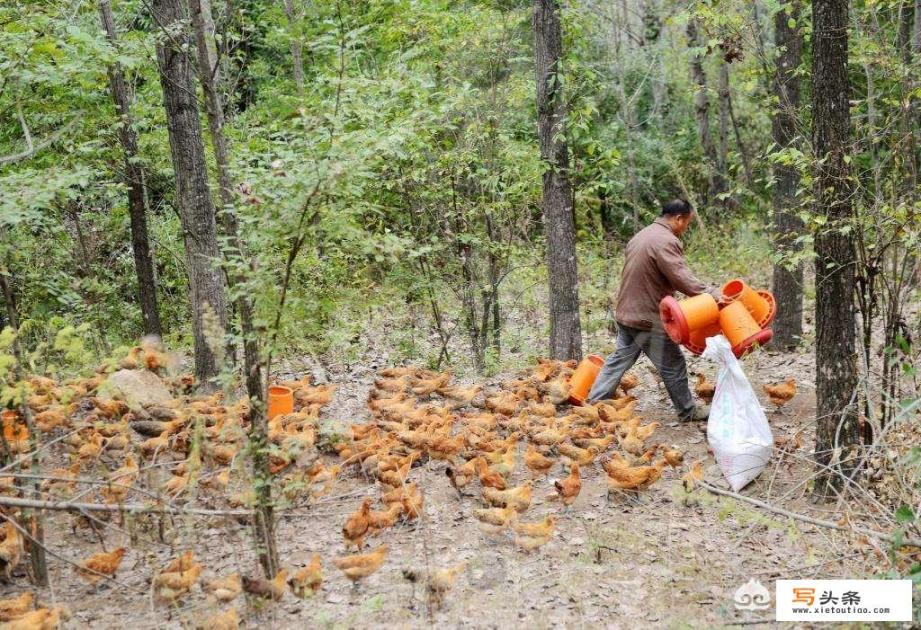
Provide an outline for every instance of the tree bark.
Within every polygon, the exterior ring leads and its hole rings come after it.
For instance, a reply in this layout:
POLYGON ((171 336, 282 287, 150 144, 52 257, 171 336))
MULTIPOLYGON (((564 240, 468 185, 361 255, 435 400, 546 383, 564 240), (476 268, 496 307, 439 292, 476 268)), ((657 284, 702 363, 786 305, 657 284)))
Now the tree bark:
MULTIPOLYGON (((774 90, 778 103, 772 119, 772 140, 780 150, 797 146, 797 114, 800 104, 800 81, 796 73, 802 58, 803 32, 800 24, 801 10, 800 0, 787 0, 775 16, 775 45, 778 53, 774 75, 774 90), (790 28, 790 20, 795 20, 795 26, 790 28)), ((795 348, 802 336, 803 290, 803 266, 800 262, 791 268, 779 262, 773 266, 773 293, 779 307, 773 326, 775 346, 785 349, 795 348)), ((774 246, 786 256, 796 255, 802 248, 795 240, 803 233, 804 223, 797 215, 797 191, 800 180, 798 170, 791 165, 776 162, 773 166, 774 184, 772 192, 774 246)))
POLYGON ((575 231, 570 181, 568 148, 564 138, 565 104, 563 100, 559 73, 562 53, 561 25, 557 0, 535 0, 533 18, 537 88, 538 131, 542 159, 546 164, 543 180, 542 211, 546 239, 549 294, 550 336, 550 355, 558 359, 581 359, 582 355, 575 231))
POLYGON ((814 489, 815 498, 828 498, 841 484, 842 476, 854 468, 860 433, 856 409, 857 365, 855 348, 854 269, 856 255, 852 237, 845 231, 852 216, 851 196, 853 189, 849 164, 846 160, 850 138, 849 86, 847 62, 848 40, 848 0, 813 0, 812 74, 813 106, 813 143, 815 155, 815 214, 826 217, 826 223, 816 237, 816 385, 817 407, 816 456, 820 469, 814 489))
MULTIPOLYGON (((692 81, 696 87, 694 98, 695 106, 695 115, 697 122, 700 143, 705 157, 708 163, 708 189, 704 198, 705 203, 711 201, 726 190, 726 184, 721 175, 717 151, 713 141, 710 129, 709 112, 710 107, 706 75, 703 66, 703 56, 698 53, 692 57, 690 67, 692 81)), ((702 44, 696 20, 692 18, 688 22, 687 29, 688 45, 694 48, 700 48, 702 44)))
POLYGON ((220 256, 215 219, 215 211, 210 189, 192 67, 188 52, 190 41, 184 22, 189 18, 184 0, 153 0, 153 16, 157 25, 168 33, 156 47, 177 190, 176 199, 182 226, 189 272, 190 293, 196 376, 205 385, 220 369, 218 355, 223 347, 227 320, 227 306, 223 276, 217 265, 220 256), (212 338, 219 334, 221 339, 212 338))
MULTIPOLYGON (((138 299, 141 310, 144 334, 162 336, 162 326, 158 310, 155 275, 147 227, 147 215, 148 201, 145 170, 139 162, 138 140, 130 110, 130 101, 122 69, 119 63, 115 62, 108 69, 110 90, 119 120, 118 133, 124 156, 125 168, 125 182, 127 186, 132 247, 138 284, 138 299)), ((117 48, 117 33, 109 0, 99 0, 99 10, 103 28, 111 45, 117 48)))
MULTIPOLYGON (((255 490, 257 499, 253 522, 257 553, 264 572, 268 578, 274 577, 279 567, 276 541, 272 486, 268 449, 268 427, 266 413, 266 385, 263 380, 263 368, 258 336, 254 321, 254 306, 251 296, 245 291, 236 291, 235 305, 239 315, 244 351, 245 384, 250 402, 250 428, 249 439, 253 470, 256 477, 255 490)), ((189 0, 195 34, 200 79, 205 97, 209 129, 216 160, 222 205, 221 224, 229 243, 227 255, 233 265, 227 280, 232 287, 242 284, 246 279, 232 268, 242 269, 244 255, 236 214, 226 137, 224 133, 224 118, 217 87, 220 83, 220 72, 210 51, 212 34, 202 13, 202 0, 189 0)))
MULTIPOLYGON (((299 37, 296 33, 292 33, 290 39, 290 45, 293 67, 293 74, 296 86, 299 94, 303 94, 304 90, 304 77, 302 53, 302 45, 299 37)), ((290 31, 294 31, 298 25, 298 15, 294 4, 294 0, 284 0, 284 6, 290 31)))

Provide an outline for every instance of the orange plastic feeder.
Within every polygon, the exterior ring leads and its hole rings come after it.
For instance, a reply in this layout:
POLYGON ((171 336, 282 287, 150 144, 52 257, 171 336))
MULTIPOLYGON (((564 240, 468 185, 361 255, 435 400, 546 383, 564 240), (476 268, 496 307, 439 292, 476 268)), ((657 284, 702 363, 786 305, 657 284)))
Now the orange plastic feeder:
POLYGON ((741 300, 734 300, 724 307, 719 313, 719 324, 722 331, 729 341, 736 357, 741 358, 756 344, 763 345, 769 342, 773 335, 772 329, 762 329, 741 300))
POLYGON ((660 303, 660 316, 666 332, 672 340, 677 343, 687 345, 694 333, 709 327, 718 321, 720 310, 716 301, 709 293, 704 293, 679 301, 671 296, 664 297, 660 303))
POLYGON ((579 364, 570 379, 570 392, 569 401, 572 405, 581 406, 584 402, 605 360, 601 356, 592 354, 583 359, 579 364))
POLYGON ((765 297, 766 291, 757 291, 753 289, 740 279, 732 279, 722 287, 722 292, 727 301, 741 301, 749 311, 756 322, 763 328, 773 318, 772 311, 776 311, 773 296, 765 297))
POLYGON ((29 437, 28 431, 25 425, 19 422, 18 413, 15 411, 6 409, 0 413, 0 418, 2 418, 2 427, 4 438, 10 442, 25 440, 29 437))
POLYGON ((268 388, 268 418, 271 419, 277 416, 293 412, 294 402, 293 390, 285 386, 273 385, 268 388))
POLYGON ((764 328, 768 327, 773 321, 777 313, 776 302, 771 292, 762 290, 759 290, 755 292, 768 303, 769 307, 767 314, 763 315, 761 318, 755 317, 761 327, 764 328))
POLYGON ((718 322, 714 322, 708 326, 692 332, 688 341, 685 346, 688 350, 697 355, 702 354, 706 346, 706 339, 710 337, 718 335, 722 332, 718 322))

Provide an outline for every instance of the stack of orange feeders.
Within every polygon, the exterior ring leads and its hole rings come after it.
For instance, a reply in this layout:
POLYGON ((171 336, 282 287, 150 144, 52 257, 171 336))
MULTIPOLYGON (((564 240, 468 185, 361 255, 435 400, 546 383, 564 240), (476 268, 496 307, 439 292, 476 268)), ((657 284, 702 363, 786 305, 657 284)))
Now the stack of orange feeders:
POLYGON ((752 289, 742 279, 732 279, 722 287, 723 300, 718 303, 710 294, 702 294, 679 301, 668 295, 660 303, 660 316, 666 332, 673 341, 683 345, 695 354, 702 354, 708 338, 722 333, 727 337, 737 357, 741 357, 758 345, 764 345, 771 340, 773 333, 769 327, 776 314, 776 302, 770 292, 752 289))

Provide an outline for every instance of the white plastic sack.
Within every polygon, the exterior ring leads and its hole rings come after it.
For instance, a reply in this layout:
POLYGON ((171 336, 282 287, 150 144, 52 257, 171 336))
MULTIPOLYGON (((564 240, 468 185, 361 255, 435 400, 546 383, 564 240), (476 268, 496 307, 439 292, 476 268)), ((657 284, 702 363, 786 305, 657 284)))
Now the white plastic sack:
POLYGON ((771 456, 773 445, 773 437, 764 412, 738 360, 733 353, 729 342, 723 334, 706 339, 706 347, 702 356, 714 361, 720 365, 707 428, 708 440, 723 473, 733 490, 737 492, 758 476, 762 472, 771 456))

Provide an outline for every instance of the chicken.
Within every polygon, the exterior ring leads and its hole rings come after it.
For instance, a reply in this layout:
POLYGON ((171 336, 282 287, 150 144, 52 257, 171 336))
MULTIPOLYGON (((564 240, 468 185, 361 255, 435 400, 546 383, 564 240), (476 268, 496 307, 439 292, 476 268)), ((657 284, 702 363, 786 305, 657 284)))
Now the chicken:
POLYGON ((623 375, 619 384, 619 388, 623 390, 626 393, 635 388, 639 385, 639 380, 637 376, 631 373, 627 373, 623 375))
POLYGON ((64 407, 57 406, 46 410, 33 416, 33 421, 38 428, 43 432, 49 432, 58 427, 68 426, 68 420, 67 413, 64 407))
POLYGON ((505 490, 507 486, 505 479, 503 476, 489 469, 483 457, 477 457, 474 461, 476 462, 475 467, 481 486, 492 488, 499 490, 505 490))
POLYGON ((67 620, 70 616, 69 611, 63 607, 56 607, 54 608, 43 608, 28 612, 21 616, 3 625, 3 630, 54 630, 60 627, 62 620, 67 620))
POLYGON ((474 517, 481 523, 480 528, 489 533, 497 533, 508 527, 510 522, 516 517, 517 511, 512 506, 505 508, 480 508, 474 509, 474 517))
POLYGON ((569 376, 562 374, 551 381, 547 382, 544 388, 548 401, 555 405, 557 405, 567 400, 570 394, 569 376))
POLYGON ((638 456, 642 455, 644 441, 660 426, 658 422, 653 422, 646 425, 631 427, 628 431, 626 436, 619 441, 622 449, 631 454, 638 456))
POLYGON ((363 546, 364 539, 368 532, 369 526, 369 516, 372 499, 366 497, 363 501, 359 509, 348 518, 342 531, 347 550, 350 546, 354 546, 361 550, 363 546))
POLYGON ((520 536, 535 537, 544 537, 549 536, 553 533, 555 525, 555 517, 549 514, 544 520, 534 523, 527 523, 515 522, 512 526, 513 531, 520 536))
POLYGON ((137 463, 131 455, 127 455, 123 466, 113 472, 107 481, 115 485, 103 487, 100 492, 105 502, 110 504, 123 502, 138 476, 139 470, 137 463))
POLYGON ((4 539, 0 543, 0 570, 8 583, 12 578, 12 572, 20 562, 23 549, 22 537, 18 530, 11 521, 7 520, 4 525, 1 531, 4 539))
POLYGON ((188 592, 197 581, 201 573, 203 568, 201 564, 196 563, 186 570, 178 571, 174 572, 170 571, 161 572, 154 578, 153 582, 154 590, 158 598, 163 601, 170 602, 174 601, 188 592))
POLYGON ((531 503, 532 497, 532 482, 528 481, 520 486, 506 490, 498 490, 487 487, 482 489, 482 496, 486 502, 495 507, 512 507, 518 512, 522 512, 528 509, 531 503))
POLYGON ((322 583, 321 558, 320 555, 315 553, 312 557, 310 563, 295 573, 288 581, 293 593, 298 597, 304 598, 309 594, 315 593, 319 588, 322 583))
POLYGON ((708 403, 712 402, 715 392, 715 384, 708 381, 706 375, 700 372, 697 376, 697 382, 694 388, 696 396, 708 403))
POLYGON ((219 578, 207 581, 203 585, 202 590, 211 595, 220 602, 230 602, 242 593, 242 582, 240 574, 237 572, 225 578, 219 578))
POLYGON ((67 492, 71 490, 75 487, 75 480, 82 466, 81 462, 77 461, 69 467, 52 469, 49 476, 57 479, 47 479, 42 482, 42 489, 48 491, 58 491, 67 492))
POLYGON ((91 584, 95 584, 100 580, 106 577, 111 577, 115 575, 121 563, 126 551, 125 547, 121 547, 109 552, 103 552, 95 554, 85 560, 81 564, 82 568, 78 570, 79 576, 91 584))
POLYGON ((239 627, 239 616, 236 608, 233 607, 223 612, 214 614, 199 620, 195 625, 196 630, 237 630, 239 627))
POLYGON ((171 560, 161 571, 161 573, 170 573, 186 571, 192 568, 195 565, 194 552, 189 549, 179 556, 171 560))
POLYGON ((467 387, 456 386, 438 388, 437 393, 454 401, 459 406, 464 406, 468 405, 483 391, 483 384, 478 384, 467 387))
POLYGON ((461 497, 463 495, 462 488, 467 486, 476 474, 476 461, 474 458, 463 465, 458 467, 453 466, 449 466, 444 470, 451 484, 461 497))
POLYGON ((492 395, 486 398, 485 404, 486 408, 495 413, 507 416, 511 416, 515 414, 520 404, 520 399, 513 393, 504 391, 492 395))
POLYGON ((697 482, 703 480, 704 476, 703 467, 703 461, 697 461, 692 464, 687 472, 681 478, 684 487, 687 492, 691 492, 696 486, 697 482))
POLYGON ((782 383, 765 385, 762 387, 770 400, 776 407, 778 411, 783 406, 789 402, 797 394, 797 388, 795 379, 791 378, 782 383))
POLYGON ((437 569, 429 574, 426 584, 427 593, 430 605, 437 607, 443 602, 445 594, 452 588, 458 574, 465 570, 467 563, 461 562, 453 567, 437 569))
POLYGON ((368 516, 369 528, 369 534, 375 534, 393 525, 398 517, 403 513, 404 509, 402 500, 400 503, 390 503, 388 509, 381 511, 371 511, 368 516))
POLYGON ((528 524, 516 524, 514 542, 523 550, 529 552, 535 550, 548 542, 553 535, 554 527, 554 521, 552 515, 540 523, 528 524))
POLYGON ((288 573, 287 569, 281 569, 272 580, 260 578, 250 578, 246 576, 242 576, 242 582, 243 590, 251 594, 264 599, 271 599, 275 601, 279 601, 283 598, 286 588, 286 581, 288 573))
POLYGON ((110 419, 119 418, 130 410, 127 404, 122 401, 111 399, 104 399, 96 397, 89 398, 97 410, 97 414, 101 417, 110 419))
POLYGON ((382 565, 386 557, 389 547, 385 544, 371 552, 363 554, 356 554, 339 558, 334 561, 335 565, 344 573, 346 577, 354 583, 371 575, 377 571, 382 565))
POLYGON ((660 479, 666 463, 663 459, 653 465, 631 466, 619 455, 615 454, 611 459, 602 465, 608 476, 608 491, 636 491, 645 489, 660 479))
POLYGON ((8 599, 0 600, 0 621, 9 621, 25 614, 33 608, 34 600, 34 594, 30 591, 26 591, 17 597, 13 597, 8 599))
POLYGON ((570 506, 577 498, 581 490, 580 464, 573 462, 570 468, 570 473, 568 477, 553 482, 558 496, 566 506, 570 506))
POLYGON ((563 443, 558 446, 558 450, 560 454, 565 456, 571 461, 577 463, 581 466, 586 466, 592 463, 599 451, 593 447, 582 449, 571 444, 563 443))
POLYGON ((666 462, 673 468, 677 468, 683 463, 684 457, 684 453, 676 448, 666 448, 664 447, 661 449, 662 455, 666 462))
POLYGON ((529 444, 524 457, 525 466, 536 476, 540 476, 546 474, 553 466, 555 462, 544 455, 533 446, 529 444))

